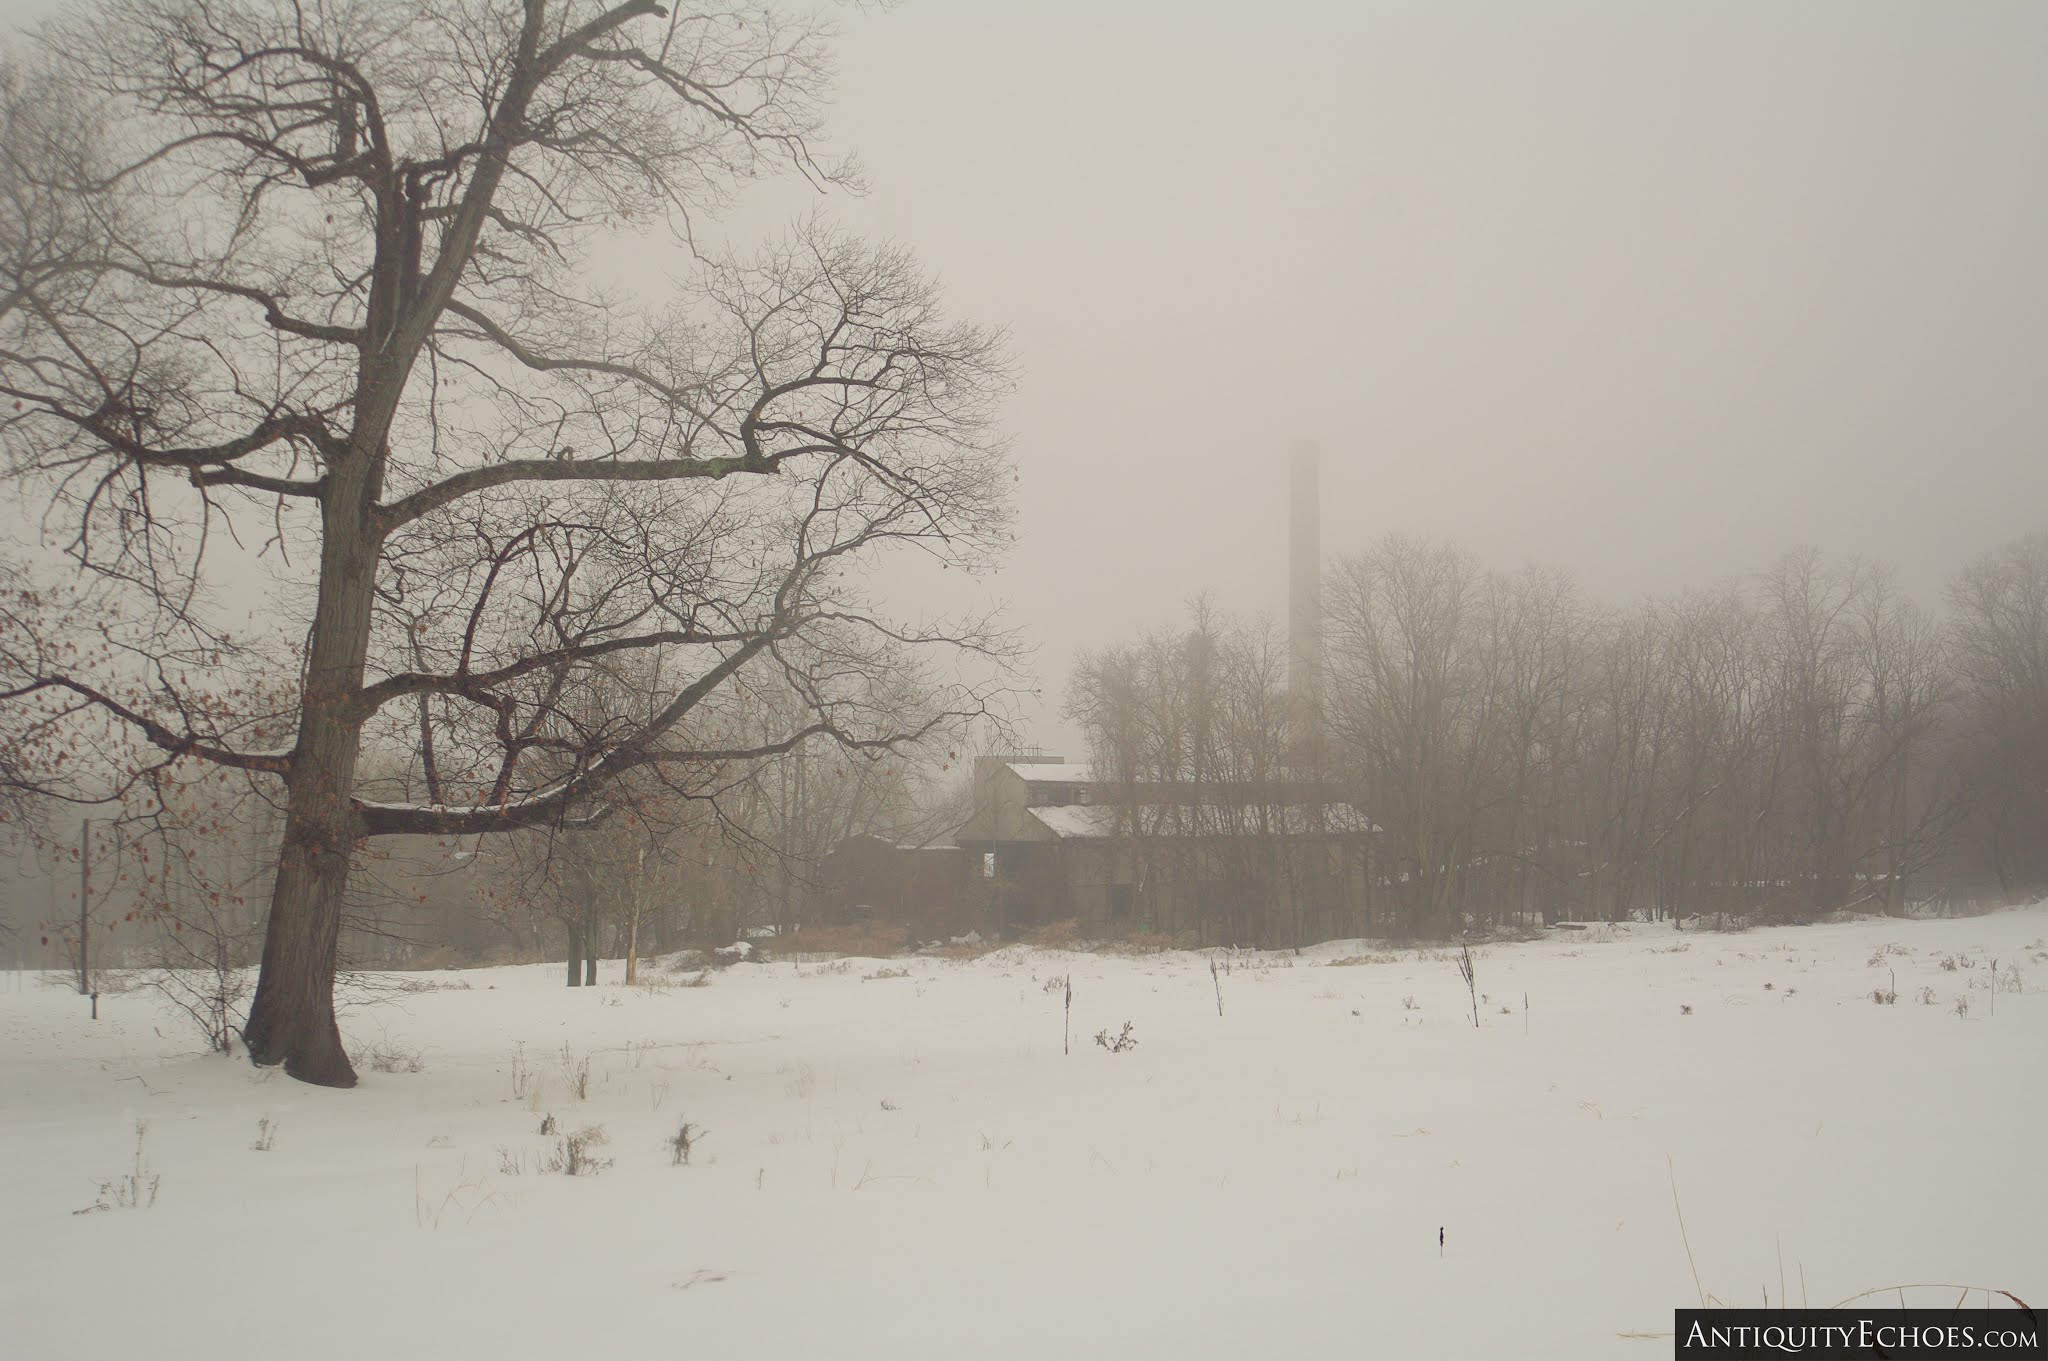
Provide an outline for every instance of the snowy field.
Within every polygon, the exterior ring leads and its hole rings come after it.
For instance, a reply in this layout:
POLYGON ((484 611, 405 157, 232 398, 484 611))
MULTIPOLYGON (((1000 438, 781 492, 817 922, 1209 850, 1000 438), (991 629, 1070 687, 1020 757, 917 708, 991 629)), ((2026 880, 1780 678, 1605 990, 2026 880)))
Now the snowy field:
MULTIPOLYGON (((102 997, 99 1022, 54 978, 0 974, 0 1352, 19 1357, 1263 1357, 1667 1357, 1672 1307, 1697 1301, 1831 1304, 1871 1288, 1942 1282, 2048 1299, 2048 905, 1964 921, 1855 923, 1716 936, 1636 926, 1478 952, 1479 1028, 1451 956, 1354 944, 1223 961, 1221 1017, 1207 955, 1108 957, 1008 949, 979 959, 740 964, 699 986, 562 988, 560 966, 403 976, 413 988, 344 1014, 352 1049, 418 1053, 420 1072, 365 1072, 356 1091, 330 1092, 197 1052, 189 1028, 144 990, 102 997), (566 1176, 546 1116, 566 1134, 601 1125, 610 1166, 566 1176), (127 1207, 139 1122, 150 1205, 127 1207), (1093 1041, 1129 1021, 1137 1047, 1113 1054, 1093 1041), (684 1120, 700 1129, 685 1166, 669 1145, 684 1120), (1072 1055, 1062 1054, 1063 985, 1072 976, 1072 1055)), ((1957 1291, 1911 1290, 1909 1303, 1950 1304, 1957 1291)))

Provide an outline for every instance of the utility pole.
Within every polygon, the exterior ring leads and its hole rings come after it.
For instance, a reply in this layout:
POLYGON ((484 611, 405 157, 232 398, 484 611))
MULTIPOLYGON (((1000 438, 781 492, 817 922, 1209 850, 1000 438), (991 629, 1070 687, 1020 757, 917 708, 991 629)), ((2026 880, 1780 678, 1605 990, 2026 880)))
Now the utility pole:
POLYGON ((81 824, 80 858, 81 862, 81 887, 79 925, 79 993, 89 993, 88 939, 90 880, 90 818, 84 818, 81 824))
POLYGON ((79 927, 79 993, 93 996, 92 1016, 96 1021, 97 999, 90 986, 89 953, 90 853, 90 817, 82 819, 80 848, 81 880, 79 927))

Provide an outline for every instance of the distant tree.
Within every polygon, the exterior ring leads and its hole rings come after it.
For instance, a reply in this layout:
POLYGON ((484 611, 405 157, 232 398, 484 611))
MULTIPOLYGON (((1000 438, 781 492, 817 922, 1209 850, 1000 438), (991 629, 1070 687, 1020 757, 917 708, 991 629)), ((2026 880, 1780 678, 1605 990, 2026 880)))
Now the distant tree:
POLYGON ((1584 848, 1581 866, 1589 892, 1587 906, 1596 916, 1621 920, 1636 908, 1662 828, 1663 801, 1659 798, 1667 780, 1674 732, 1664 665, 1667 645, 1660 613, 1646 606, 1607 616, 1596 629, 1585 676, 1584 723, 1579 733, 1579 788, 1584 848))
POLYGON ((820 738, 857 752, 895 748, 987 708, 997 682, 915 669, 934 648, 1007 660, 986 620, 906 624, 863 604, 854 565, 904 547, 970 569, 1006 537, 1008 473, 990 422, 1006 377, 1001 336, 949 321, 910 258, 810 223, 751 261, 686 258, 678 285, 604 290, 594 262, 651 231, 680 237, 744 181, 784 168, 829 187, 851 174, 814 153, 830 62, 825 29, 768 11, 662 7, 651 0, 442 0, 369 8, 326 0, 113 0, 38 31, 35 74, 8 77, 0 222, 0 432, 8 472, 70 568, 7 615, 0 699, 51 746, 90 731, 101 756, 29 772, 44 789, 131 782, 150 769, 197 760, 281 784, 282 842, 246 1039, 252 1059, 322 1085, 354 1083, 332 1011, 337 943, 354 854, 367 837, 471 834, 603 818, 606 785, 624 774, 741 766, 820 738), (786 728, 736 745, 699 744, 691 718, 753 670, 776 671, 803 700, 786 728), (574 697, 603 669, 630 652, 657 655, 666 700, 650 711, 583 723, 574 697), (274 630, 237 634, 215 602, 227 539, 267 551, 274 630), (298 653, 283 746, 253 746, 242 674, 282 648, 298 653), (357 777, 366 741, 411 752, 402 791, 368 798, 357 777))
POLYGON ((1745 849, 1761 810, 1746 779, 1758 736, 1753 611, 1739 588, 1691 593, 1663 605, 1664 678, 1671 691, 1672 749, 1666 767, 1666 793, 1670 822, 1658 868, 1659 900, 1672 911, 1725 910, 1748 868, 1745 849))
POLYGON ((1319 797, 1291 764, 1293 712, 1286 692, 1287 649, 1272 619, 1233 617, 1198 596, 1183 626, 1155 630, 1132 642, 1081 655, 1070 676, 1066 714, 1085 734, 1092 763, 1092 785, 1106 820, 1117 885, 1132 887, 1136 922, 1167 933, 1194 928, 1207 940, 1297 939, 1316 928, 1322 914, 1341 911, 1322 843, 1303 834, 1321 831, 1319 797))
POLYGON ((645 788, 629 793, 616 786, 611 796, 621 805, 613 816, 588 826, 541 829, 510 840, 512 893, 564 927, 568 987, 597 983, 596 970, 608 926, 619 940, 625 963, 624 982, 637 983, 643 926, 659 898, 679 890, 682 871, 670 843, 686 833, 685 825, 655 812, 661 796, 645 788))
POLYGON ((1944 749, 1944 734, 1952 725, 1955 673, 1940 623, 1900 590, 1889 568, 1873 568, 1865 574, 1852 622, 1861 670, 1862 802, 1866 810, 1860 841, 1865 851, 1859 862, 1864 878, 1881 885, 1881 904, 1889 916, 1905 915, 1907 879, 1927 868, 1947 849, 1962 810, 1958 774, 1944 749))
POLYGON ((1502 918, 1520 918, 1558 897, 1566 862, 1559 833, 1571 765, 1564 742, 1581 700, 1576 684, 1591 647, 1589 612, 1576 585, 1561 572, 1533 568, 1498 581, 1492 594, 1494 626, 1501 639, 1500 702, 1504 731, 1501 797, 1491 819, 1499 852, 1482 908, 1502 918))
POLYGON ((263 911, 275 870, 279 811, 238 771, 200 766, 175 788, 161 781, 130 823, 136 873, 126 898, 128 915, 142 935, 130 953, 151 987, 191 1020, 212 1050, 229 1055, 243 1029, 263 932, 263 911))
POLYGON ((1964 768, 1972 814, 1993 874, 2009 898, 2048 893, 2048 532, 2038 532, 1980 556, 1961 573, 1949 591, 1964 728, 1964 768))
POLYGON ((1401 931, 1456 935, 1468 866, 1481 849, 1482 828, 1505 769, 1505 716, 1494 700, 1503 655, 1488 603, 1489 582, 1474 557, 1452 545, 1392 536, 1335 567, 1328 600, 1329 728, 1339 750, 1338 762, 1380 833, 1377 873, 1391 888, 1401 931))

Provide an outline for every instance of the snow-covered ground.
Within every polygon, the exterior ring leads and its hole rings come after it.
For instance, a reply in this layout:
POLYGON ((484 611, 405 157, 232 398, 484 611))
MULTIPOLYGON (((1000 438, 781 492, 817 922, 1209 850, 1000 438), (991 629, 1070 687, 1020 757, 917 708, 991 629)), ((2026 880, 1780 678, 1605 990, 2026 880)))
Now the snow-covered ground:
MULTIPOLYGON (((356 1091, 330 1092, 197 1052, 191 1031, 144 990, 103 997, 98 1022, 53 978, 0 974, 0 1352, 17 1357, 1110 1356, 1665 1356, 1672 1307, 1698 1300, 1832 1304, 1868 1288, 1947 1281, 2048 1299, 2048 905, 1964 921, 1852 923, 1715 936, 1639 927, 1479 951, 1480 1027, 1449 955, 1348 945, 1225 961, 1220 1018, 1207 955, 1108 957, 1009 949, 979 959, 748 964, 712 974, 707 986, 562 988, 560 966, 406 976, 417 990, 345 1014, 352 1047, 418 1051, 421 1072, 366 1072, 356 1091), (539 1131, 550 1114, 564 1134, 601 1125, 612 1166, 577 1178, 545 1170, 561 1143, 539 1131), (154 1205, 76 1213, 126 1193, 140 1123, 154 1205), (684 1167, 667 1144, 684 1120, 702 1130, 684 1167), (1111 1054, 1092 1039, 1129 1021, 1137 1047, 1111 1054), (1062 1054, 1064 978, 1071 975, 1073 1050, 1062 1054), (1992 957, 2022 990, 1988 989, 1992 957)), ((1953 1292, 1908 1291, 1911 1303, 1952 1304, 1953 1292)))

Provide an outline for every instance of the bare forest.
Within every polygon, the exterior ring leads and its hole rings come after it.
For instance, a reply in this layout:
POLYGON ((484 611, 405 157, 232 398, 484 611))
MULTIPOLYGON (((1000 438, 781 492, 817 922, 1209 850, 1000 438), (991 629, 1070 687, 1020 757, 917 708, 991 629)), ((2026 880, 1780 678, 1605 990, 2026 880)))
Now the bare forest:
POLYGON ((1556 921, 1675 917, 1794 921, 1844 909, 1902 916, 1912 907, 2032 900, 2048 887, 2048 535, 2036 534, 1976 557, 1931 609, 1908 595, 1885 566, 1790 552, 1767 570, 1723 587, 1623 606, 1596 601, 1558 571, 1499 572, 1451 544, 1396 536, 1331 563, 1326 583, 1319 705, 1305 715, 1287 702, 1287 647, 1270 622, 1229 617, 1198 600, 1187 621, 1084 656, 1069 688, 1070 713, 1086 732, 1096 774, 1154 883, 1192 874, 1223 879, 1229 903, 1272 903, 1299 862, 1286 848, 1332 807, 1362 809, 1373 831, 1348 839, 1352 888, 1295 920, 1245 922, 1244 938, 1443 937, 1556 921), (1194 864, 1176 822, 1192 819, 1232 856, 1194 864))

